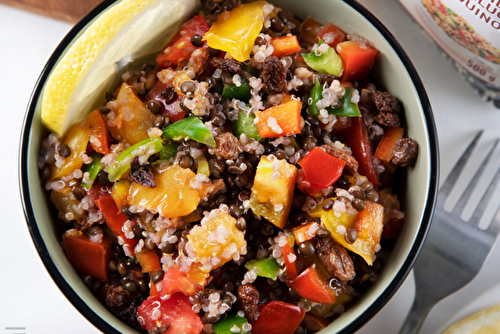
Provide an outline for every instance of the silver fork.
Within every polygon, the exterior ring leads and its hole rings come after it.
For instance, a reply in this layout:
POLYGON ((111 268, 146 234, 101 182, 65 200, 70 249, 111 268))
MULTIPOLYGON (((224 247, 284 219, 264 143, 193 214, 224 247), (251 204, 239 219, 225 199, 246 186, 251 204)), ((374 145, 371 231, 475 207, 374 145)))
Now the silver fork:
MULTIPOLYGON (((432 225, 424 246, 413 268, 416 287, 416 297, 399 334, 418 333, 426 317, 431 309, 437 302, 461 288, 473 279, 479 271, 491 249, 500 229, 500 215, 496 214, 488 227, 484 229, 477 226, 478 221, 483 215, 488 203, 482 200, 469 221, 465 223, 461 218, 461 212, 473 192, 473 187, 481 177, 492 154, 498 143, 498 139, 486 156, 486 160, 477 162, 481 166, 470 182, 468 187, 453 210, 447 213, 445 209, 445 203, 467 162, 471 156, 482 134, 481 131, 474 139, 461 157, 440 189, 432 225)), ((496 169, 493 179, 482 199, 489 199, 495 191, 500 179, 500 171, 496 169)))

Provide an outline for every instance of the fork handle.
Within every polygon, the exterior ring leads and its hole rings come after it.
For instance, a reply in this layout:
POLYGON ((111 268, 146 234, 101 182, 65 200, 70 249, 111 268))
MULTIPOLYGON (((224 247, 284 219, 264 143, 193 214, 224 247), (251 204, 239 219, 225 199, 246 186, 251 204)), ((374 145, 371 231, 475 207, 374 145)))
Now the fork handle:
MULTIPOLYGON (((422 299, 416 296, 413 303, 411 308, 398 334, 417 334, 422 326, 429 312, 432 307, 432 303, 427 303, 422 299)), ((418 291, 415 292, 418 293, 418 291)))

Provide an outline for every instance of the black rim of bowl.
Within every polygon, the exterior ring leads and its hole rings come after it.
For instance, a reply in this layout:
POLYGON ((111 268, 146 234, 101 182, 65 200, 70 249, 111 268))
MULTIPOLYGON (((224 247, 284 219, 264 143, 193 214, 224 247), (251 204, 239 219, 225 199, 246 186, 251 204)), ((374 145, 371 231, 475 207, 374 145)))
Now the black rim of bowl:
MULTIPOLYGON (((79 297, 60 273, 51 258, 38 227, 30 198, 28 172, 28 150, 31 131, 36 105, 49 74, 61 55, 69 44, 85 26, 104 10, 116 2, 118 0, 106 0, 100 4, 71 29, 52 54, 41 73, 30 98, 22 130, 20 145, 20 169, 19 174, 21 198, 24 212, 28 227, 35 246, 44 265, 56 284, 66 297, 90 323, 102 331, 108 333, 120 333, 115 328, 105 321, 98 315, 79 297)), ((385 305, 399 288, 411 269, 422 247, 430 227, 438 190, 439 161, 437 135, 434 119, 429 100, 421 80, 409 58, 400 45, 386 27, 364 7, 354 0, 343 0, 367 19, 383 36, 389 43, 405 66, 417 91, 425 117, 430 147, 430 180, 428 197, 422 220, 421 226, 406 260, 391 283, 363 314, 343 329, 340 333, 351 333, 362 327, 369 320, 385 305)))

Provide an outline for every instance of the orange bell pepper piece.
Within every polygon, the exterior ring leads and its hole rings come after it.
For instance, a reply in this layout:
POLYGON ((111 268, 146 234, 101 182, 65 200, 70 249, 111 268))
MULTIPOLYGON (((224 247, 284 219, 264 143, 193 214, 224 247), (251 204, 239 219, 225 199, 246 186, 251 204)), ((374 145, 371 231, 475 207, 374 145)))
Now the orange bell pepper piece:
POLYGON ((318 225, 318 224, 314 222, 310 222, 310 223, 295 227, 292 229, 292 233, 295 239, 298 243, 302 243, 309 240, 313 239, 316 236, 318 228, 314 228, 313 226, 318 225))
POLYGON ((285 36, 275 37, 271 38, 270 44, 273 46, 274 50, 272 54, 273 56, 280 57, 286 56, 301 50, 301 47, 297 38, 297 36, 293 35, 291 36, 285 36))
POLYGON ((92 147, 95 151, 104 155, 108 154, 110 151, 110 137, 106 121, 104 119, 100 111, 96 109, 87 116, 86 120, 91 130, 90 133, 90 142, 92 147))
POLYGON ((389 128, 385 131, 384 135, 378 145, 374 156, 384 163, 389 163, 393 156, 394 149, 398 140, 402 138, 404 133, 404 129, 400 127, 396 128, 389 128))
POLYGON ((139 252, 135 253, 136 257, 140 264, 142 269, 142 273, 146 273, 149 272, 153 273, 157 270, 162 269, 157 253, 153 250, 149 250, 145 248, 144 248, 139 252))
POLYGON ((378 50, 367 44, 363 45, 354 41, 347 41, 340 43, 336 46, 336 50, 342 60, 344 67, 344 71, 341 76, 342 81, 354 81, 364 79, 370 72, 373 66, 378 53, 378 50))
POLYGON ((264 138, 274 138, 284 136, 288 136, 293 134, 297 134, 301 132, 301 119, 300 115, 302 104, 300 100, 293 99, 288 102, 269 108, 263 111, 257 111, 255 116, 259 119, 257 124, 259 135, 264 138))

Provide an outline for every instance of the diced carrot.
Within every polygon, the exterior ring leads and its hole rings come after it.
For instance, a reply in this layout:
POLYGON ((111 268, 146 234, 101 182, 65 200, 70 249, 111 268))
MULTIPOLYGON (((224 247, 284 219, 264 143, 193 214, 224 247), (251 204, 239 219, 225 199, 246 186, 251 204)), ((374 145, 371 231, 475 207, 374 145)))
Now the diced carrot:
POLYGON ((110 137, 106 121, 104 119, 100 111, 96 109, 87 116, 86 120, 91 129, 90 136, 90 142, 93 149, 97 152, 105 155, 110 152, 110 137))
POLYGON ((314 222, 311 222, 306 224, 295 227, 292 230, 295 239, 298 243, 302 243, 315 237, 318 230, 318 224, 314 222))
POLYGON ((301 50, 301 47, 297 38, 294 34, 290 36, 285 36, 275 37, 271 38, 270 44, 273 46, 274 50, 272 54, 273 56, 280 57, 286 56, 301 50))
POLYGON ((296 260, 296 256, 294 252, 292 247, 288 241, 283 247, 282 249, 287 276, 288 279, 291 280, 295 279, 298 275, 298 273, 295 261, 296 260))
POLYGON ((380 160, 384 163, 389 163, 393 156, 394 149, 398 140, 402 139, 404 133, 404 129, 400 127, 396 128, 389 128, 385 131, 384 135, 378 145, 374 156, 380 160))
POLYGON ((131 254, 133 254, 134 249, 137 244, 137 240, 133 238, 127 238, 122 228, 126 221, 128 220, 124 213, 119 210, 115 202, 112 197, 108 194, 100 198, 95 201, 96 206, 102 211, 105 218, 107 226, 110 228, 117 237, 121 237, 124 243, 124 247, 128 247, 131 254))
POLYGON ((111 244, 109 240, 106 236, 103 236, 102 241, 99 243, 91 241, 88 236, 79 231, 75 233, 71 232, 66 232, 62 237, 65 248, 66 256, 78 272, 89 275, 95 278, 103 280, 107 280, 108 265, 111 255, 111 244))
POLYGON ((259 135, 264 138, 273 138, 283 136, 288 136, 293 134, 297 134, 301 132, 301 119, 300 115, 302 104, 303 103, 299 100, 292 99, 291 101, 269 108, 263 111, 257 111, 255 116, 259 119, 257 124, 259 135))
POLYGON ((139 252, 135 253, 136 257, 140 264, 142 269, 142 273, 146 273, 149 272, 153 273, 157 270, 162 269, 157 253, 153 250, 149 250, 144 248, 139 252))

